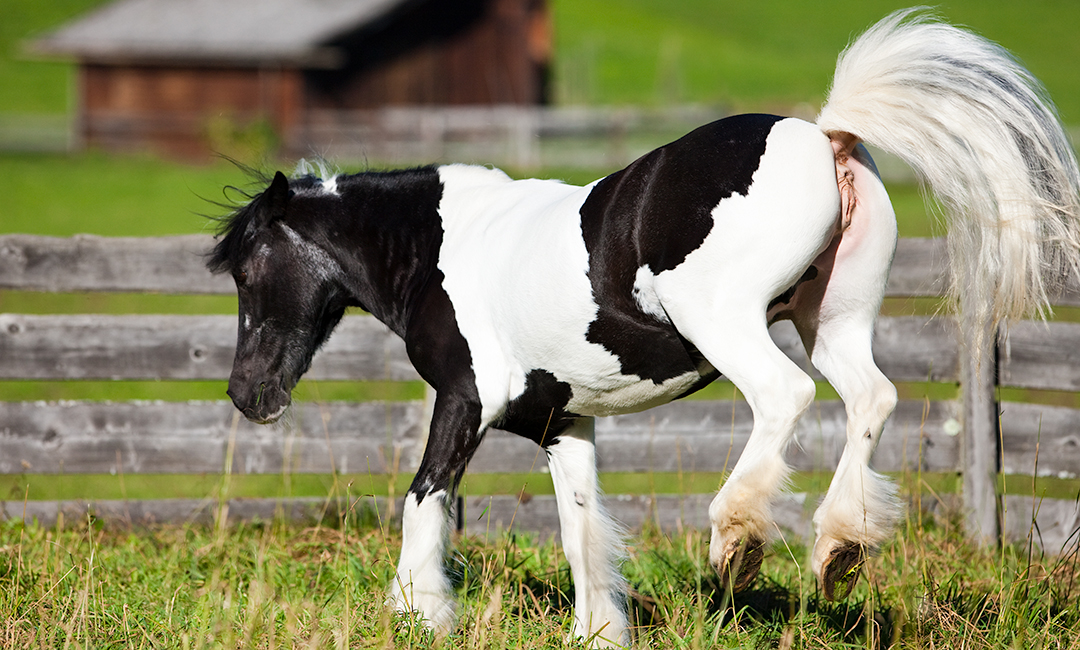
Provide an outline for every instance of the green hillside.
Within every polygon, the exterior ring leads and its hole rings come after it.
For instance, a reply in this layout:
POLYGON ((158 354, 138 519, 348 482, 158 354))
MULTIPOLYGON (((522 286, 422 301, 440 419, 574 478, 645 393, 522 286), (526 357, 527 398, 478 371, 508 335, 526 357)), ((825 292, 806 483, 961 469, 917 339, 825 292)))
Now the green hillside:
MULTIPOLYGON (((805 102, 814 111, 824 97, 837 55, 851 38, 888 13, 913 3, 884 0, 867 0, 838 7, 791 0, 761 0, 751 3, 722 0, 553 0, 556 41, 556 86, 559 102, 600 104, 661 104, 698 102, 728 106, 740 110, 780 109, 805 102)), ((966 25, 1010 49, 1046 84, 1068 123, 1080 123, 1080 74, 1076 74, 1076 62, 1080 60, 1080 3, 1040 0, 1023 2, 964 0, 938 4, 938 12, 950 22, 966 25)))

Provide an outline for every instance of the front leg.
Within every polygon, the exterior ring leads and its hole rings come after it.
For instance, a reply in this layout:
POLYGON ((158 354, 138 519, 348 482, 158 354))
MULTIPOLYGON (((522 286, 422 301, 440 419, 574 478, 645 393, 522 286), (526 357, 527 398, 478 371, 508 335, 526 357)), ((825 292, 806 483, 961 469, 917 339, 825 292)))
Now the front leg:
POLYGON ((437 397, 428 442, 420 467, 406 496, 403 515, 403 543, 397 573, 389 595, 390 604, 401 613, 415 612, 430 626, 443 633, 450 631, 456 623, 455 606, 449 580, 443 567, 449 540, 449 504, 468 462, 480 441, 480 406, 477 401, 439 392, 437 397))
POLYGON ((625 553, 620 528, 607 514, 599 489, 596 468, 593 417, 577 419, 567 430, 559 434, 546 448, 548 461, 557 501, 563 550, 569 564, 575 589, 574 634, 594 647, 623 647, 629 645, 629 630, 625 607, 626 585, 619 568, 619 561, 625 553))

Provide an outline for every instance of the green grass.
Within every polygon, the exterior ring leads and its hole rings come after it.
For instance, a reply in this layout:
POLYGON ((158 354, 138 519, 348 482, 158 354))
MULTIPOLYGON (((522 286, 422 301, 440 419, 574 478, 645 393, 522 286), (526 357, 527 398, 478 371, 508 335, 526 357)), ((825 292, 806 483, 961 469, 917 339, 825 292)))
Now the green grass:
POLYGON ((75 74, 72 66, 65 62, 37 60, 25 53, 24 42, 42 34, 49 29, 82 14, 89 9, 101 4, 107 0, 0 0, 0 113, 34 113, 59 114, 68 112, 73 104, 73 91, 75 87, 75 74))
MULTIPOLYGON (((20 502, 25 501, 197 499, 213 499, 221 486, 221 477, 215 474, 27 474, 7 475, 0 482, 0 501, 20 502)), ((380 496, 405 494, 414 477, 410 472, 393 475, 364 473, 352 474, 233 474, 229 475, 229 498, 329 498, 338 485, 352 485, 353 493, 380 496)), ((716 491, 725 478, 725 472, 606 472, 601 474, 601 482, 606 492, 613 494, 708 494, 716 491)), ((554 490, 550 475, 541 471, 497 474, 467 473, 460 488, 460 494, 487 495, 553 495, 554 490)), ((897 473, 889 474, 910 490, 935 494, 955 494, 960 490, 960 476, 954 472, 913 474, 897 473)), ((832 480, 832 471, 794 472, 788 486, 792 492, 823 495, 832 480)), ((1044 498, 1073 498, 1080 487, 1080 480, 1047 478, 1036 480, 1036 494, 1044 498)), ((1033 484, 1030 477, 1002 476, 1001 491, 1010 494, 1031 492, 1033 484)), ((537 470, 547 467, 544 457, 537 456, 537 470)))
POLYGON ((209 166, 193 166, 141 157, 112 157, 94 153, 71 156, 0 154, 0 172, 7 188, 3 217, 0 221, 0 232, 18 232, 58 236, 88 233, 111 236, 147 236, 212 232, 215 226, 205 215, 220 216, 227 210, 213 203, 230 203, 243 198, 237 193, 226 194, 223 188, 229 185, 248 186, 250 182, 239 169, 225 162, 209 166))
MULTIPOLYGON (((727 0, 553 0, 556 42, 556 98, 563 103, 660 105, 693 102, 726 106, 741 110, 778 110, 803 104, 812 115, 824 98, 838 53, 855 35, 891 11, 912 5, 899 0, 872 0, 844 5, 842 11, 815 3, 786 0, 761 0, 752 3, 727 0)), ((1080 60, 1080 41, 1074 34, 1080 22, 1080 5, 1058 0, 1019 2, 987 2, 980 0, 955 0, 938 5, 939 13, 952 23, 964 24, 1011 50, 1045 83, 1067 123, 1080 122, 1080 78, 1075 73, 1074 61, 1080 60)))
MULTIPOLYGON (((163 380, 159 381, 15 380, 0 380, 0 399, 11 401, 62 400, 120 401, 137 400, 184 401, 195 400, 224 400, 228 381, 223 379, 218 381, 163 380)), ((318 381, 303 379, 294 389, 295 400, 324 402, 337 401, 387 401, 398 402, 424 399, 424 382, 340 381, 318 381)))
MULTIPOLYGON (((447 638, 434 637, 414 620, 394 615, 383 606, 402 541, 395 525, 376 516, 368 500, 352 496, 348 513, 302 524, 259 522, 230 526, 105 527, 89 519, 64 529, 0 522, 0 629, 4 647, 68 648, 275 648, 561 648, 572 624, 573 587, 565 560, 553 541, 541 542, 527 535, 455 538, 449 563, 461 622, 447 638)), ((913 517, 865 568, 864 576, 845 603, 825 602, 809 572, 806 547, 791 538, 773 543, 759 577, 749 590, 729 600, 707 563, 707 533, 688 531, 661 534, 652 529, 632 538, 623 571, 635 593, 629 605, 638 647, 647 648, 1013 648, 1080 649, 1080 571, 1076 553, 1053 559, 1020 545, 997 550, 973 547, 960 534, 958 517, 913 517)))

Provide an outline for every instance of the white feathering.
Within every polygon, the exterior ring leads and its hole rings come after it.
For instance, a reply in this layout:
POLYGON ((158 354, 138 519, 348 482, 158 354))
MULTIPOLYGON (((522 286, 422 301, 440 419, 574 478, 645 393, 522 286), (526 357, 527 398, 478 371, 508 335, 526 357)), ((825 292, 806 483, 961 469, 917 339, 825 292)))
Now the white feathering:
POLYGON ((967 340, 976 350, 986 343, 984 335, 1002 320, 1047 312, 1051 295, 1080 265, 1080 178, 1074 152, 1043 86, 1003 48, 979 36, 941 22, 914 9, 896 11, 866 31, 841 54, 827 101, 816 122, 825 133, 846 132, 896 155, 911 165, 942 203, 949 225, 948 243, 952 276, 951 295, 962 302, 967 340))

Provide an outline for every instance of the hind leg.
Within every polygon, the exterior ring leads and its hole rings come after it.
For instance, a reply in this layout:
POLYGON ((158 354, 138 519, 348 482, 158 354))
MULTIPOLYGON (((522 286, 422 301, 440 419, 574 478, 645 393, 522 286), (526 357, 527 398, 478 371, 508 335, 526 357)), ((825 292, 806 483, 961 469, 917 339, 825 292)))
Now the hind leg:
POLYGON ((838 392, 845 404, 847 419, 845 448, 828 491, 814 518, 816 538, 811 565, 829 600, 846 597, 856 581, 867 552, 888 539, 901 510, 894 486, 887 478, 871 470, 868 464, 887 420, 897 401, 895 388, 875 365, 871 347, 874 322, 881 304, 896 240, 895 218, 887 194, 871 168, 864 151, 858 149, 848 162, 854 176, 856 198, 851 224, 815 264, 824 270, 818 281, 800 289, 793 302, 791 316, 802 337, 813 363, 838 392))
POLYGON ((725 583, 738 591, 748 586, 757 574, 764 554, 764 545, 774 531, 771 507, 784 485, 790 469, 782 457, 793 437, 795 425, 812 401, 815 393, 813 381, 776 348, 768 334, 765 322, 755 323, 727 323, 716 331, 722 341, 709 346, 711 358, 723 359, 717 368, 741 390, 753 411, 754 423, 751 435, 741 456, 710 506, 712 533, 710 545, 710 561, 725 583))
POLYGON ((783 487, 790 470, 783 457, 798 420, 812 402, 815 392, 814 382, 776 347, 769 335, 763 305, 741 307, 733 302, 715 310, 706 311, 672 300, 667 308, 678 328, 701 351, 714 367, 733 382, 745 396, 755 418, 752 433, 738 461, 709 507, 711 524, 710 562, 727 585, 738 591, 749 585, 756 575, 764 553, 764 545, 774 531, 771 506, 783 487))
POLYGON ((764 545, 774 531, 771 507, 784 485, 790 469, 782 457, 793 437, 795 425, 812 401, 815 393, 813 381, 774 346, 763 321, 756 327, 723 327, 725 348, 712 351, 725 361, 717 368, 735 383, 748 401, 754 416, 752 433, 740 458, 710 506, 712 533, 710 545, 710 561, 725 583, 738 591, 748 586, 757 574, 764 554, 764 545))
POLYGON ((859 569, 867 554, 890 536, 901 510, 892 481, 870 469, 869 463, 886 421, 897 401, 895 388, 875 365, 871 353, 872 321, 854 319, 830 322, 818 329, 812 360, 839 393, 845 404, 847 419, 845 448, 827 493, 814 516, 816 538, 812 558, 812 569, 821 581, 826 598, 833 600, 846 597, 858 578, 859 569))
POLYGON ((769 335, 766 313, 769 304, 796 284, 814 259, 828 246, 839 223, 840 207, 833 152, 827 137, 811 124, 785 119, 774 126, 748 192, 721 201, 712 211, 713 228, 703 243, 675 267, 657 274, 653 285, 664 311, 677 330, 720 372, 740 388, 754 415, 754 425, 746 447, 710 507, 712 530, 710 561, 728 585, 738 589, 751 583, 763 555, 763 544, 775 530, 770 507, 782 489, 789 469, 783 458, 797 422, 812 401, 816 390, 812 379, 780 351, 769 335))

